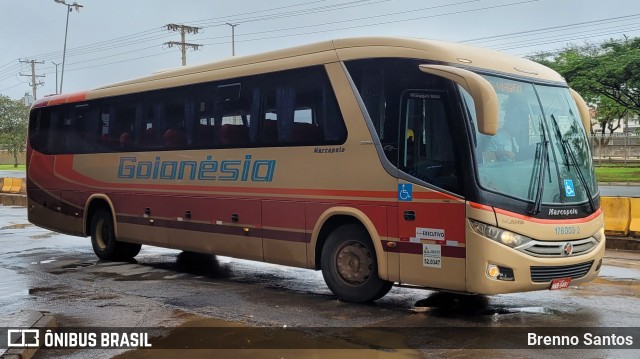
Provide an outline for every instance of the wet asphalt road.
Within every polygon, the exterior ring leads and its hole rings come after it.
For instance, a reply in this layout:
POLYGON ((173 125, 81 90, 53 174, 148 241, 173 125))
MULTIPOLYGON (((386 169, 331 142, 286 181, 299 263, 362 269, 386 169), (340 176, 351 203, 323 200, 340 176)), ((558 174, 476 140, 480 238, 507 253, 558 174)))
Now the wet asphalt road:
MULTIPOLYGON (((559 291, 548 291, 474 298, 438 294, 432 291, 394 287, 386 297, 371 305, 355 305, 335 300, 325 285, 320 272, 227 258, 202 255, 144 246, 135 264, 99 261, 92 252, 89 239, 61 235, 27 224, 25 208, 0 206, 0 316, 5 318, 22 310, 40 310, 54 313, 61 327, 165 327, 188 326, 349 327, 385 328, 392 327, 456 327, 477 328, 472 334, 475 341, 490 341, 494 339, 482 329, 488 327, 638 327, 640 322, 640 254, 609 251, 599 279, 592 283, 559 291), (461 299, 465 305, 455 306, 461 299)), ((411 334, 385 329, 358 339, 358 348, 369 348, 357 355, 375 358, 423 357, 429 355, 465 358, 481 356, 498 357, 543 357, 559 355, 557 351, 525 349, 519 350, 494 349, 476 350, 443 349, 431 350, 377 350, 376 341, 393 335, 411 343, 411 334)), ((219 357, 298 357, 302 356, 352 358, 354 354, 349 350, 272 350, 259 351, 190 351, 186 357, 209 357, 213 354, 219 357)), ((142 350, 125 352, 121 350, 59 350, 43 349, 36 358, 70 357, 75 358, 111 357, 117 355, 125 358, 174 357, 175 351, 142 350)), ((568 358, 599 357, 640 357, 640 350, 568 350, 561 354, 568 358)), ((327 335, 326 341, 345 341, 344 337, 327 335)), ((172 338, 180 343, 180 336, 172 338)))

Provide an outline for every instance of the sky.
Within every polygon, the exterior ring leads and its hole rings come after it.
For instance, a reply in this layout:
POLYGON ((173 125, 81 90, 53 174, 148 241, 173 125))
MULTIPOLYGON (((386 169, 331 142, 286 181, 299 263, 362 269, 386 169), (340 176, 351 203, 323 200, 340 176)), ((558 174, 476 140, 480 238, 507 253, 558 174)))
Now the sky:
MULTIPOLYGON (((76 1, 83 7, 70 13, 63 85, 63 92, 75 92, 150 74, 158 71, 181 66, 181 53, 177 47, 167 47, 166 42, 180 41, 180 33, 167 30, 167 24, 182 24, 200 28, 196 34, 187 34, 185 42, 202 45, 197 51, 187 51, 187 65, 207 63, 231 56, 231 24, 235 24, 235 47, 236 57, 337 38, 369 36, 399 36, 461 42, 523 56, 540 51, 555 51, 569 44, 597 43, 608 39, 640 36, 640 1, 634 0, 271 0, 237 0, 231 1, 193 0, 65 0, 70 4, 76 1)), ((56 93, 56 66, 58 62, 58 82, 61 76, 67 7, 52 0, 0 0, 0 94, 18 100, 31 91, 31 65, 20 61, 36 60, 35 71, 41 84, 37 88, 37 98, 56 93)))

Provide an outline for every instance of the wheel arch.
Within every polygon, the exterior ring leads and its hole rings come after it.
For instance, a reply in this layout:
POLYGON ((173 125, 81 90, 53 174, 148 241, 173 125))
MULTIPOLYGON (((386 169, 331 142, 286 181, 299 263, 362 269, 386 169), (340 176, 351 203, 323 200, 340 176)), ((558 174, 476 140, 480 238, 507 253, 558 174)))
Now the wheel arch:
POLYGON ((321 257, 322 249, 328 237, 332 231, 342 225, 350 223, 355 223, 363 226, 368 233, 375 250, 378 271, 378 275, 381 279, 388 280, 388 276, 387 257, 383 248, 380 236, 375 226, 368 216, 360 210, 349 207, 334 207, 326 210, 320 215, 313 229, 310 245, 308 247, 308 267, 318 270, 321 269, 321 257))
POLYGON ((115 213, 114 207, 112 202, 108 196, 104 194, 92 194, 87 200, 85 204, 85 209, 83 218, 84 228, 84 235, 87 236, 91 235, 91 230, 90 228, 92 217, 96 210, 100 208, 105 208, 111 213, 113 220, 114 233, 117 239, 118 233, 118 226, 115 213))

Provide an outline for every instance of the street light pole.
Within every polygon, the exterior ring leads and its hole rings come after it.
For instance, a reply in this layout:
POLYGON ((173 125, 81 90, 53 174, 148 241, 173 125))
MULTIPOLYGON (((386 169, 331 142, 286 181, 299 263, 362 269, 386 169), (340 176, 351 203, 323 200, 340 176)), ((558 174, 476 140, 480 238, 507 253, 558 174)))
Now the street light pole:
POLYGON ((67 6, 67 14, 66 19, 65 36, 63 54, 63 58, 62 65, 60 81, 60 88, 59 93, 62 93, 63 83, 64 72, 66 56, 66 52, 67 38, 68 30, 69 14, 72 12, 72 8, 75 8, 79 13, 79 9, 84 7, 76 2, 72 4, 68 4, 63 0, 53 0, 57 3, 63 4, 63 5, 67 6))
POLYGON ((58 67, 60 64, 61 63, 56 63, 52 61, 50 62, 55 65, 56 69, 56 80, 55 93, 58 94, 58 67))
POLYGON ((239 25, 240 24, 236 24, 226 23, 227 26, 228 24, 231 28, 232 30, 232 56, 235 56, 235 27, 239 25))

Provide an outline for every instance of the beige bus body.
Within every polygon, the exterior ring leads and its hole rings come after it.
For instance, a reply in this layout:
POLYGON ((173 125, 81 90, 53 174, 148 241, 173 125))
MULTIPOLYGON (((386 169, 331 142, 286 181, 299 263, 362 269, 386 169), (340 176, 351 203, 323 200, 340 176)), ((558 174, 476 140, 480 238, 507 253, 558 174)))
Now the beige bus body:
MULTIPOLYGON (((497 125, 495 95, 487 92, 486 85, 464 74, 479 70, 541 82, 561 84, 565 81, 555 72, 531 61, 465 45, 423 40, 390 38, 359 38, 330 41, 262 54, 231 58, 213 63, 180 68, 98 88, 84 93, 85 101, 318 65, 324 67, 344 119, 348 136, 344 144, 326 147, 338 149, 333 153, 313 153, 317 146, 135 152, 136 161, 181 161, 213 155, 216 161, 237 160, 243 156, 277 160, 277 175, 272 182, 256 183, 238 181, 230 185, 220 182, 145 180, 138 179, 123 181, 115 170, 123 153, 104 153, 49 156, 32 153, 29 165, 30 186, 29 219, 33 223, 65 233, 90 236, 91 218, 98 206, 106 206, 115 219, 114 230, 119 241, 201 252, 314 269, 320 269, 323 245, 333 230, 346 223, 357 223, 364 227, 373 244, 379 277, 383 280, 429 288, 472 293, 489 294, 549 289, 550 282, 532 282, 530 268, 538 266, 570 266, 593 261, 587 274, 571 282, 577 284, 591 280, 597 275, 604 252, 604 238, 600 237, 596 247, 584 254, 570 257, 540 258, 513 249, 476 233, 470 225, 472 219, 536 239, 563 243, 597 235, 604 228, 601 211, 585 220, 570 221, 580 234, 558 235, 554 230, 562 221, 543 221, 472 203, 460 197, 413 183, 413 201, 409 204, 397 201, 397 185, 407 182, 392 175, 383 165, 364 110, 345 66, 346 61, 370 58, 404 58, 425 60, 423 71, 452 80, 466 89, 475 97, 483 134, 494 134, 497 125), (452 224, 460 228, 461 238, 446 242, 422 238, 410 240, 425 245, 448 247, 455 255, 441 257, 440 268, 424 266, 424 254, 401 250, 407 241, 398 229, 402 211, 409 205, 422 206, 428 212, 458 213, 462 216, 452 224), (49 186, 42 184, 34 167, 49 161, 53 175, 69 185, 49 186), (486 273, 490 265, 513 268, 515 280, 505 281, 492 278, 486 273), (79 193, 73 189, 75 185, 92 188, 79 193), (203 230, 185 231, 186 224, 203 230), (268 233, 285 236, 291 240, 281 240, 268 233), (43 205, 40 195, 52 198, 43 205), (132 210, 129 201, 140 203, 132 210), (50 202, 58 199, 60 206, 50 202)), ((73 101, 73 95, 62 95, 37 102, 33 109, 73 101)), ((437 218, 422 227, 453 219, 437 218)))

